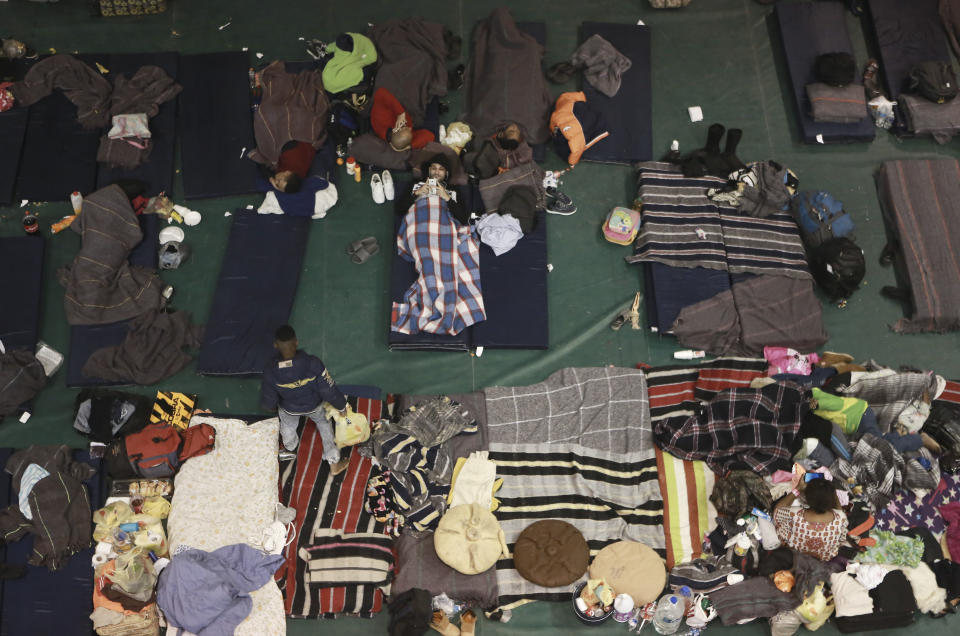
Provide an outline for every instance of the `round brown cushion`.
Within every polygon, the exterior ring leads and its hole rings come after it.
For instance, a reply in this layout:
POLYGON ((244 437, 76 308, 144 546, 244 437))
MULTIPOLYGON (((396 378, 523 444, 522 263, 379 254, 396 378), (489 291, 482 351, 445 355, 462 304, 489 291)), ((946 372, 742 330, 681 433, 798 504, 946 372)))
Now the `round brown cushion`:
POLYGON ((649 547, 641 543, 630 541, 619 541, 604 548, 597 554, 589 568, 589 578, 603 578, 617 594, 625 593, 631 596, 637 607, 656 600, 666 584, 666 572, 663 560, 649 547))
POLYGON ((545 587, 556 587, 568 585, 582 576, 586 570, 589 563, 589 548, 582 534, 571 524, 558 520, 542 520, 534 523, 523 530, 516 542, 513 552, 513 558, 516 569, 521 576, 532 582, 545 587))

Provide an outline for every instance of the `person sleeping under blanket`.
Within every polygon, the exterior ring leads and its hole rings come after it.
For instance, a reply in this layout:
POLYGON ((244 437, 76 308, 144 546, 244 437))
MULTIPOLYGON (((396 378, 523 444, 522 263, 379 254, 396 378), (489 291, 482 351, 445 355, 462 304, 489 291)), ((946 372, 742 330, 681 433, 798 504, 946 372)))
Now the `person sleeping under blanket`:
POLYGON ((308 216, 316 219, 325 217, 327 212, 338 200, 338 194, 335 185, 330 182, 323 166, 315 166, 316 149, 309 143, 290 140, 284 145, 278 160, 276 172, 260 163, 261 176, 270 188, 257 212, 263 214, 286 214, 294 216, 308 216))
POLYGON ((454 219, 453 209, 464 211, 456 202, 455 193, 447 190, 443 182, 448 173, 440 155, 427 162, 427 183, 415 183, 407 197, 408 205, 397 235, 397 251, 400 257, 413 263, 418 275, 399 301, 392 304, 391 331, 408 334, 425 333, 456 335, 469 326, 486 319, 480 276, 478 243, 470 227, 454 219))

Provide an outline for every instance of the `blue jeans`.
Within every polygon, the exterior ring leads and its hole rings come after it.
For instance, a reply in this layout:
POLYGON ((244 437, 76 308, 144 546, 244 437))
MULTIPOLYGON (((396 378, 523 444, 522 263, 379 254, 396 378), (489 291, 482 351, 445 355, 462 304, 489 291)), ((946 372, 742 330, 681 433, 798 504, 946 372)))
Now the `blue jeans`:
POLYGON ((908 452, 919 450, 922 446, 922 441, 919 434, 913 433, 902 435, 893 430, 885 434, 881 433, 875 413, 872 409, 868 407, 862 417, 857 430, 859 436, 869 433, 884 439, 891 443, 897 451, 902 454, 908 452))
MULTIPOLYGON (((315 423, 323 444, 324 459, 332 463, 338 461, 340 454, 335 442, 333 427, 326 417, 325 411, 322 405, 305 416, 315 423)), ((280 424, 281 439, 287 447, 287 440, 296 439, 296 433, 301 415, 289 413, 282 408, 278 408, 278 413, 280 424)))

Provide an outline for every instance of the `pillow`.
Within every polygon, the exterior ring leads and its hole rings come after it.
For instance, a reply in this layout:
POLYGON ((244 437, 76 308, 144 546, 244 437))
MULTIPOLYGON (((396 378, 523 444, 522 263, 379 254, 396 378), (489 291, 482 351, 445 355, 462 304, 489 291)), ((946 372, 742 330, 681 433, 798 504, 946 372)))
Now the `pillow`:
POLYGON ((586 570, 589 563, 589 548, 580 531, 570 524, 559 520, 543 520, 534 523, 523 530, 514 545, 513 558, 516 570, 524 578, 536 584, 546 587, 558 587, 568 585, 581 577, 586 570))
POLYGON ((442 517, 434 534, 434 546, 438 557, 450 567, 464 574, 479 574, 491 568, 502 555, 507 553, 503 532, 493 514, 476 503, 451 507, 442 517))
POLYGON ((355 138, 350 146, 350 154, 359 162, 391 170, 409 170, 410 150, 397 152, 385 141, 372 133, 365 133, 355 138))
POLYGON ((663 561, 655 551, 644 544, 632 541, 619 541, 604 548, 597 554, 589 568, 589 578, 603 578, 618 594, 623 593, 630 595, 638 607, 657 599, 666 582, 666 571, 663 561))
POLYGON ((814 73, 819 81, 831 86, 842 87, 853 83, 856 73, 856 64, 853 56, 846 52, 833 52, 818 55, 814 64, 814 73))
POLYGON ((841 88, 819 83, 806 85, 806 92, 811 105, 812 116, 815 122, 822 123, 837 123, 842 124, 858 122, 868 116, 863 86, 854 83, 841 88))

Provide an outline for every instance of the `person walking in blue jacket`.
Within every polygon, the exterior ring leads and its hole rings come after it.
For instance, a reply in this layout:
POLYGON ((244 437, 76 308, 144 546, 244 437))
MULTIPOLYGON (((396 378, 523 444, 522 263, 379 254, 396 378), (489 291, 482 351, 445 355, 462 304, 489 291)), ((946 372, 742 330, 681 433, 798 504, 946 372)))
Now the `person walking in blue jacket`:
POLYGON ((295 450, 299 442, 297 428, 301 416, 306 416, 314 422, 322 440, 325 460, 332 464, 338 462, 340 457, 331 423, 327 420, 323 405, 325 401, 344 414, 347 409, 346 398, 336 385, 320 359, 297 348, 298 342, 294 329, 287 324, 276 329, 274 345, 278 353, 268 364, 263 372, 261 391, 261 406, 268 411, 277 410, 280 422, 280 432, 283 445, 288 451, 295 450))

